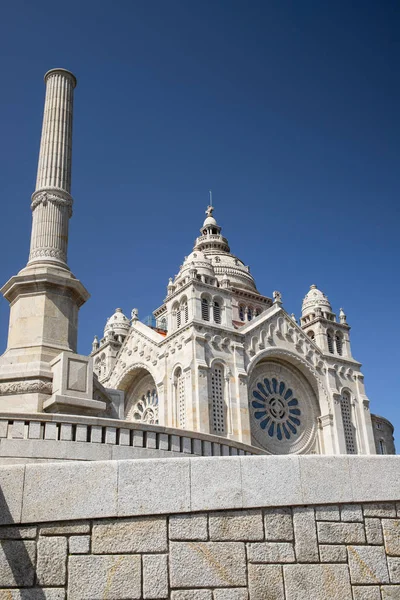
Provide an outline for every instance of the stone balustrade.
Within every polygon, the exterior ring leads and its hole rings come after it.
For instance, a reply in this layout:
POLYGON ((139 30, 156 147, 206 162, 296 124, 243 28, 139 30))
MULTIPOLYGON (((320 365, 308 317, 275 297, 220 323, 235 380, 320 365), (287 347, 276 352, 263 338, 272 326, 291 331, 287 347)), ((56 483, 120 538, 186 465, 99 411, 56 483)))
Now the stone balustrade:
POLYGON ((0 464, 19 462, 51 460, 106 460, 144 458, 198 456, 231 456, 265 454, 262 450, 226 438, 154 425, 116 420, 81 416, 54 414, 42 414, 0 413, 0 464))

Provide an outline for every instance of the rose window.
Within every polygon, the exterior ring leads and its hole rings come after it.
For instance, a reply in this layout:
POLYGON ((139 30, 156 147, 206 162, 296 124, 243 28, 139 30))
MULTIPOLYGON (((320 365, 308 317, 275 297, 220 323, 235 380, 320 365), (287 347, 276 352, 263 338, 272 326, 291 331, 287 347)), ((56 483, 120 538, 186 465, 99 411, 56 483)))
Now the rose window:
POLYGON ((265 378, 257 383, 252 392, 252 399, 251 404, 254 410, 254 417, 258 422, 261 429, 265 431, 270 438, 275 438, 280 441, 284 439, 289 440, 298 433, 298 430, 301 425, 301 412, 298 399, 296 398, 292 389, 286 385, 284 381, 279 381, 276 377, 265 378))

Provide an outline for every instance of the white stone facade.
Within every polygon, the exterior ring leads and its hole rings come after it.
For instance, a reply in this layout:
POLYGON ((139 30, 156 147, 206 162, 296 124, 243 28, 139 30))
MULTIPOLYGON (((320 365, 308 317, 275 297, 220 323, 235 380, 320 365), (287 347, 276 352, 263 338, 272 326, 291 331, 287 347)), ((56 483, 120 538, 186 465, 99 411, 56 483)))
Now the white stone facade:
POLYGON ((259 294, 249 268, 233 255, 209 206, 207 216, 193 250, 183 263, 174 279, 169 280, 165 302, 154 311, 155 325, 151 327, 140 322, 134 309, 130 325, 119 309, 108 319, 102 341, 95 339, 92 352, 95 372, 105 387, 122 390, 125 394, 124 418, 218 435, 256 446, 271 454, 307 453, 330 454, 374 454, 376 450, 369 406, 359 362, 352 357, 348 324, 342 308, 338 321, 327 298, 314 284, 304 299, 300 323, 284 311, 280 292, 274 292, 272 299, 259 294))

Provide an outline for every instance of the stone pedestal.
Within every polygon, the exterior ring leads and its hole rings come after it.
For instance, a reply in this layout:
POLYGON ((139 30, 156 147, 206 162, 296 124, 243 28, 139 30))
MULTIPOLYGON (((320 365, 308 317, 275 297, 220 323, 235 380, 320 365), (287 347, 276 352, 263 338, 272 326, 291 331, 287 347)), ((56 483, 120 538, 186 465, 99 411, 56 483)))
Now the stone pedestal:
POLYGON ((7 350, 0 359, 0 411, 6 410, 41 411, 43 402, 51 395, 52 370, 49 363, 62 351, 77 352, 77 331, 79 307, 88 299, 89 294, 82 284, 68 270, 49 265, 38 265, 23 269, 18 275, 11 278, 0 291, 10 303, 10 317, 7 350))

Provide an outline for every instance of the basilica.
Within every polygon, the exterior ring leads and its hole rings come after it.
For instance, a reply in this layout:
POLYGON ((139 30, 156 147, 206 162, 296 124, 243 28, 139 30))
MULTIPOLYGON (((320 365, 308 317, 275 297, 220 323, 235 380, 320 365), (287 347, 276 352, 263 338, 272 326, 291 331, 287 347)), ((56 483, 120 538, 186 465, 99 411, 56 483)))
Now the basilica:
POLYGON ((249 268, 233 254, 213 214, 214 208, 210 205, 192 251, 184 260, 177 275, 169 280, 165 301, 154 312, 154 322, 151 326, 141 323, 134 308, 130 319, 119 309, 106 321, 103 338, 94 338, 92 354, 95 374, 104 386, 124 391, 124 403, 120 418, 141 421, 214 434, 257 446, 272 454, 305 453, 331 454, 393 452, 391 428, 386 420, 370 414, 361 366, 352 356, 349 326, 342 308, 337 319, 327 296, 313 284, 303 300, 300 322, 285 312, 280 292, 275 291, 272 298, 262 295, 258 290, 249 268))
MULTIPOLYGON (((341 307, 337 316, 325 293, 312 284, 302 302, 300 321, 285 311, 281 293, 275 290, 271 298, 260 293, 249 268, 233 253, 210 204, 192 251, 185 257, 177 275, 168 281, 165 299, 153 312, 154 320, 143 324, 135 308, 128 317, 118 308, 106 321, 103 335, 94 338, 90 357, 76 354, 79 307, 90 298, 86 288, 71 272, 67 263, 68 223, 72 215, 71 172, 73 92, 77 81, 73 74, 63 69, 54 69, 45 74, 46 96, 36 189, 31 201, 32 219, 31 249, 27 265, 0 289, 10 304, 10 321, 7 348, 0 360, 0 413, 36 416, 75 415, 92 434, 100 425, 89 419, 104 420, 104 443, 114 420, 124 432, 134 423, 151 426, 151 431, 197 432, 200 440, 219 440, 218 444, 242 444, 263 454, 394 454, 393 427, 385 418, 371 414, 360 363, 352 355, 349 323, 341 307)), ((72 437, 79 434, 78 422, 70 418, 72 437)), ((66 418, 60 417, 59 433, 66 418)))

